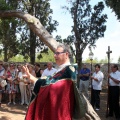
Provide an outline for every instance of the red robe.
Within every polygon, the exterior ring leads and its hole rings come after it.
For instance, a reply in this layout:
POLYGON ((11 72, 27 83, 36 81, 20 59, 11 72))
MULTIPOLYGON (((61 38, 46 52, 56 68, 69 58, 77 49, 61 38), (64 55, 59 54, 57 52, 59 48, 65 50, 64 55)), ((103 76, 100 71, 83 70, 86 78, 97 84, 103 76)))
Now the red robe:
POLYGON ((28 111, 26 116, 26 120, 72 120, 73 111, 74 103, 74 99, 73 82, 70 80, 60 80, 53 84, 49 84, 51 85, 41 87, 37 98, 31 102, 30 107, 29 105, 28 111))

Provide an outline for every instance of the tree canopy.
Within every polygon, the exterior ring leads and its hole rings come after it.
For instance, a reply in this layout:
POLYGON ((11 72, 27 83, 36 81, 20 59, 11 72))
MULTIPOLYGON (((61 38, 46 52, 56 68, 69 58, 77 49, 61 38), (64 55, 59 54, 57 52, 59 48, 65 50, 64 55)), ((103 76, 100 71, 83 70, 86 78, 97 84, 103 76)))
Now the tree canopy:
POLYGON ((115 13, 117 17, 118 20, 120 20, 120 0, 105 0, 106 5, 112 9, 115 13))
POLYGON ((55 46, 59 44, 58 43, 52 36, 52 35, 49 34, 47 30, 46 30, 38 19, 31 15, 30 14, 19 11, 9 10, 11 11, 1 11, 0 9, 0 18, 8 18, 15 17, 23 19, 27 24, 32 31, 39 37, 41 41, 45 43, 52 51, 56 51, 55 50, 57 46, 55 46))
POLYGON ((92 7, 90 4, 89 0, 75 0, 74 2, 70 1, 70 7, 65 6, 64 8, 70 13, 73 21, 73 24, 71 32, 72 32, 72 37, 75 44, 76 51, 75 56, 76 54, 76 61, 81 68, 82 59, 82 55, 87 46, 91 46, 94 47, 96 42, 100 37, 104 37, 104 33, 106 29, 106 25, 105 25, 107 17, 107 15, 102 13, 104 6, 103 2, 100 2, 96 5, 92 7))
MULTIPOLYGON (((77 0, 71 3, 71 7, 69 10, 70 13, 72 17, 74 23, 72 27, 73 29, 71 30, 73 34, 63 41, 71 40, 69 41, 75 42, 76 51, 75 56, 76 54, 76 60, 79 64, 80 65, 82 61, 82 54, 84 50, 87 46, 88 45, 94 46, 96 42, 97 39, 101 37, 104 37, 104 33, 106 29, 105 23, 107 18, 107 16, 101 13, 103 12, 104 6, 102 2, 100 2, 92 8, 91 7, 90 3, 89 5, 89 0, 85 0, 79 1, 81 0, 77 0)), ((39 37, 40 41, 41 41, 47 45, 52 51, 55 51, 55 49, 58 43, 55 39, 53 39, 52 35, 48 33, 48 32, 45 28, 41 23, 39 19, 38 19, 33 15, 31 15, 25 12, 13 10, 5 11, 3 8, 0 12, 0 18, 6 18, 15 17, 20 18, 26 22, 31 30, 39 37)))
MULTIPOLYGON (((4 1, 6 0, 1 0, 0 3, 0 10, 3 11, 8 10, 14 12, 12 11, 27 13, 33 16, 39 20, 41 21, 41 23, 44 27, 50 34, 55 30, 56 30, 56 26, 58 25, 58 22, 54 20, 52 20, 52 16, 51 15, 53 11, 50 9, 50 5, 49 0, 44 1, 40 0, 32 0, 26 1, 21 0, 17 1, 11 0, 4 1)), ((35 61, 35 55, 36 49, 39 50, 39 54, 42 51, 46 52, 48 50, 46 46, 42 40, 38 40, 41 39, 32 31, 34 30, 29 29, 25 22, 20 19, 15 18, 13 19, 12 17, 12 19, 17 21, 16 27, 14 24, 14 29, 11 29, 11 24, 13 24, 10 20, 8 23, 9 28, 7 28, 3 26, 1 28, 1 31, 5 30, 3 29, 2 28, 6 28, 7 30, 14 30, 13 35, 15 35, 14 39, 14 43, 18 43, 16 49, 17 47, 17 50, 13 49, 10 49, 9 51, 12 51, 11 54, 12 53, 17 53, 13 55, 19 54, 23 55, 26 58, 30 57, 31 63, 34 63, 35 61), (16 37, 16 35, 18 36, 20 37, 16 37), (14 50, 13 52, 12 50, 14 50), (17 42, 18 41, 20 42, 17 42)), ((5 43, 9 43, 9 38, 7 37, 4 37, 3 41, 8 41, 5 43)), ((9 17, 5 17, 7 18, 2 18, 1 21, 5 21, 11 18, 9 17)), ((8 49, 6 49, 7 56, 8 55, 9 55, 8 50, 8 49)), ((8 34, 5 36, 9 36, 9 32, 6 32, 6 30, 4 31, 8 34)), ((42 56, 41 53, 38 57, 42 56)), ((6 35, 1 35, 2 37, 6 35)), ((3 44, 6 42, 2 43, 3 44)), ((9 47, 5 47, 7 48, 9 47)), ((11 56, 12 54, 10 56, 11 56)))

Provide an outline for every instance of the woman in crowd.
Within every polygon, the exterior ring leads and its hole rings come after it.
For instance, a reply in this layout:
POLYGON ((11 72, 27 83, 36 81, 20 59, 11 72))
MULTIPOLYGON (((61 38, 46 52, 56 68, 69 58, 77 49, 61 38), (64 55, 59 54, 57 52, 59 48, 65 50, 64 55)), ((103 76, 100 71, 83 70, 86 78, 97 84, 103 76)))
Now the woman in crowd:
POLYGON ((43 72, 44 71, 40 68, 40 64, 38 63, 35 64, 35 69, 36 77, 39 78, 40 78, 43 72))
POLYGON ((20 72, 18 73, 18 77, 19 85, 21 96, 21 105, 25 104, 29 105, 28 104, 27 91, 27 89, 26 91, 28 80, 27 82, 26 74, 23 68, 23 65, 22 68, 20 72))
POLYGON ((10 63, 9 68, 10 69, 8 69, 6 74, 8 83, 7 86, 7 91, 9 95, 9 100, 8 105, 10 105, 12 101, 13 98, 13 102, 14 106, 16 103, 15 104, 16 90, 16 86, 15 82, 17 79, 17 73, 15 69, 14 68, 14 64, 12 63, 10 63))
MULTIPOLYGON (((34 83, 29 80, 29 84, 30 83, 28 86, 29 96, 29 100, 30 100, 34 86, 34 83)), ((27 66, 29 70, 30 73, 35 77, 36 77, 35 70, 34 71, 34 66, 30 64, 27 65, 27 66)))
MULTIPOLYGON (((7 73, 9 69, 9 67, 8 63, 4 63, 3 66, 5 71, 4 72, 4 78, 8 83, 7 78, 7 73)), ((3 92, 7 93, 6 89, 7 91, 7 84, 5 87, 5 91, 3 92)))

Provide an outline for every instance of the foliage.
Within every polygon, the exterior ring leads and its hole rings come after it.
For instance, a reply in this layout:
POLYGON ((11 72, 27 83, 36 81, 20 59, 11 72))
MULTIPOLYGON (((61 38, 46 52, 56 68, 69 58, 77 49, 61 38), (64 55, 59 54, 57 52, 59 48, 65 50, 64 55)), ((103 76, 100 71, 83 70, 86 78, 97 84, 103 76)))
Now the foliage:
POLYGON ((38 59, 36 59, 36 62, 51 62, 49 61, 54 62, 55 62, 54 55, 54 53, 49 49, 48 48, 48 53, 41 53, 42 57, 43 56, 40 60, 38 59))
MULTIPOLYGON (((102 63, 102 64, 106 63, 107 65, 108 61, 108 58, 106 57, 103 59, 98 60, 98 58, 94 58, 92 62, 93 63, 102 63)), ((87 59, 82 62, 84 63, 91 63, 90 59, 88 57, 87 59)), ((113 60, 113 59, 111 57, 110 62, 111 64, 113 60)))
POLYGON ((23 61, 29 62, 29 60, 26 61, 22 55, 16 55, 16 56, 9 59, 9 61, 18 62, 25 62, 23 61))
MULTIPOLYGON (((24 0, 17 1, 11 0, 0 0, 0 4, 1 8, 0 9, 3 10, 17 10, 30 13, 32 15, 39 19, 44 27, 48 30, 49 33, 52 33, 55 29, 56 31, 56 27, 58 24, 58 22, 54 20, 53 21, 51 16, 52 12, 52 9, 50 9, 50 5, 49 0, 44 0, 46 1, 40 0, 28 0, 30 1, 24 0)), ((13 46, 11 47, 10 43, 9 46, 9 51, 12 53, 10 54, 16 55, 17 53, 23 55, 25 59, 28 59, 30 56, 30 60, 32 61, 32 63, 34 62, 36 49, 37 47, 40 51, 44 50, 42 51, 46 52, 46 47, 44 43, 40 41, 38 37, 30 30, 26 24, 26 23, 21 20, 17 19, 14 19, 19 23, 17 23, 15 28, 14 29, 13 35, 14 40, 14 47, 13 46), (11 50, 12 49, 15 47, 17 49, 11 51, 11 50)), ((12 30, 10 26, 12 23, 10 20, 8 23, 9 28, 8 26, 7 30, 12 30)), ((9 43, 11 41, 8 39, 4 39, 2 40, 7 42, 5 43, 9 43)), ((12 58, 12 55, 11 55, 6 52, 3 53, 10 55, 12 58)), ((0 21, 5 21, 5 19, 3 19, 0 21)), ((4 35, 1 36, 6 36, 4 32, 4 35)), ((6 59, 7 60, 10 58, 6 59)), ((2 27, 1 28, 2 30, 2 27)))
MULTIPOLYGON (((99 60, 96 58, 95 57, 92 61, 92 63, 99 63, 99 60)), ((84 63, 91 63, 90 59, 88 57, 87 59, 82 62, 84 63)))
MULTIPOLYGON (((105 59, 101 59, 99 63, 108 63, 108 58, 106 57, 105 59)), ((111 61, 111 60, 110 59, 110 61, 111 61)))
MULTIPOLYGON (((18 54, 19 52, 18 48, 19 44, 18 40, 17 39, 17 29, 16 29, 18 25, 18 20, 13 18, 6 18, 8 19, 1 18, 0 21, 0 42, 2 45, 2 47, 0 49, 0 53, 4 53, 4 61, 7 61, 12 57, 18 54)), ((1 10, 10 10, 17 9, 17 1, 11 0, 6 0, 8 1, 2 0, 0 2, 1 10)))
POLYGON ((6 1, 4 0, 0 0, 0 9, 3 10, 11 10, 12 8, 12 6, 6 5, 6 1))
MULTIPOLYGON (((36 58, 35 62, 51 62, 49 61, 54 62, 55 62, 54 55, 54 54, 49 48, 47 53, 39 53, 36 54, 36 58), (37 57, 41 54, 42 54, 43 57, 39 59, 37 57)), ((15 62, 30 62, 30 58, 28 57, 27 59, 23 59, 25 58, 21 55, 19 54, 15 56, 10 58, 8 62, 12 61, 15 62)), ((0 60, 3 60, 4 61, 3 57, 4 59, 4 55, 2 54, 0 54, 0 60)))
POLYGON ((74 37, 71 38, 75 39, 72 41, 75 41, 76 54, 76 61, 80 69, 82 61, 82 56, 83 52, 87 46, 91 46, 95 47, 95 44, 97 40, 101 37, 104 37, 104 33, 106 29, 105 23, 107 18, 107 16, 106 14, 102 14, 103 8, 104 10, 104 6, 103 2, 100 2, 92 8, 90 4, 89 5, 89 0, 76 0, 72 2, 71 3, 71 7, 69 8, 65 6, 64 8, 69 11, 73 20, 72 32, 74 37))
MULTIPOLYGON (((23 8, 20 10, 24 11, 24 10, 26 11, 30 14, 34 16, 40 20, 42 24, 50 34, 55 30, 56 30, 56 26, 58 25, 57 21, 53 20, 52 19, 51 15, 53 12, 51 8, 50 10, 50 5, 49 0, 44 0, 46 1, 40 0, 31 0, 27 2, 21 2, 22 5, 23 3, 23 8)), ((23 34, 22 32, 22 36, 21 41, 23 41, 22 39, 24 38, 24 46, 21 50, 22 54, 26 54, 26 57, 30 56, 30 59, 31 63, 34 63, 35 57, 36 48, 40 50, 39 51, 47 52, 46 49, 46 47, 44 43, 40 41, 38 37, 30 30, 26 27, 25 27, 23 31, 28 34, 23 34), (23 52, 26 51, 25 53, 23 52)), ((41 56, 38 58, 42 57, 42 53, 41 56)))
POLYGON ((115 13, 117 17, 118 20, 120 20, 120 1, 118 0, 105 0, 106 5, 112 9, 115 13))
POLYGON ((4 53, 4 61, 8 61, 9 59, 10 58, 16 55, 17 55, 19 50, 18 49, 19 44, 17 40, 16 33, 16 28, 15 30, 17 23, 17 21, 13 19, 3 20, 2 18, 0 25, 0 43, 1 43, 3 47, 0 48, 0 53, 4 53))

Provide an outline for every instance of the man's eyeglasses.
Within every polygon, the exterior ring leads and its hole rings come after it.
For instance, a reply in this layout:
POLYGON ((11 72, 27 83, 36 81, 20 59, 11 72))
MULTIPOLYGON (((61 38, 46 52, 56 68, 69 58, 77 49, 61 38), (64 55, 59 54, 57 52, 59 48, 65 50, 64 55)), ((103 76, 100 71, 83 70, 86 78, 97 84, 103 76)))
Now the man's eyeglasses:
POLYGON ((66 52, 55 52, 54 55, 58 55, 66 52))

